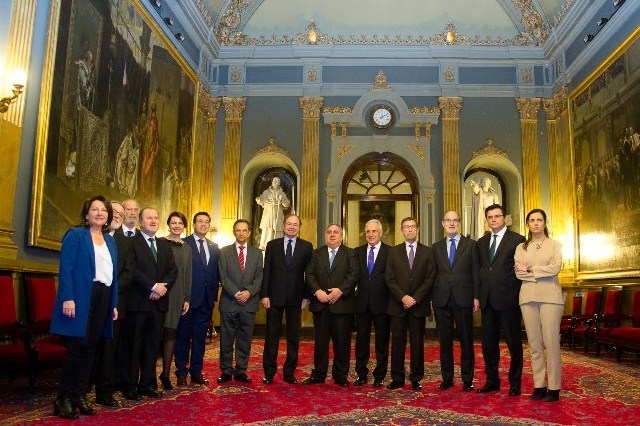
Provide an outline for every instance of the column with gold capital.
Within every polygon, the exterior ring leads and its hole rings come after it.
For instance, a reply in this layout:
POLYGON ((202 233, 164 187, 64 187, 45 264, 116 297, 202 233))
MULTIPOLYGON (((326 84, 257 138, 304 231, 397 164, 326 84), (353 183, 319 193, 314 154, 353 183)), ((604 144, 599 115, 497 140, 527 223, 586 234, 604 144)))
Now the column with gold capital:
POLYGON ((210 211, 213 204, 213 199, 212 195, 214 191, 213 181, 215 156, 215 149, 217 114, 219 110, 221 102, 221 98, 217 97, 213 97, 204 90, 200 90, 198 98, 198 136, 194 142, 194 152, 199 154, 194 156, 194 173, 192 181, 192 189, 195 191, 192 203, 192 211, 210 211))
POLYGON ((524 214, 535 208, 540 208, 541 202, 538 149, 537 132, 537 127, 538 123, 537 116, 541 102, 541 98, 516 98, 517 109, 520 113, 521 129, 521 137, 523 168, 523 184, 524 214))
POLYGON ((319 158, 319 124, 320 112, 323 105, 324 97, 299 97, 299 103, 303 113, 303 136, 302 165, 300 189, 300 204, 299 213, 302 221, 302 225, 300 233, 301 237, 309 241, 315 246, 317 245, 318 206, 319 158))
POLYGON ((562 158, 559 145, 561 138, 558 121, 564 108, 558 97, 555 94, 553 98, 542 98, 543 107, 547 117, 547 138, 549 162, 550 187, 551 209, 551 216, 554 222, 561 219, 561 197, 562 193, 561 186, 561 179, 560 162, 562 158))
POLYGON ((246 97, 223 97, 222 100, 225 113, 225 145, 223 169, 223 177, 221 209, 222 210, 220 228, 222 232, 228 232, 232 230, 233 223, 237 220, 238 208, 239 174, 242 117, 246 104, 246 97))
POLYGON ((461 97, 439 97, 438 100, 442 112, 443 134, 443 193, 444 211, 453 210, 461 214, 461 189, 459 149, 459 113, 462 108, 463 101, 461 97))

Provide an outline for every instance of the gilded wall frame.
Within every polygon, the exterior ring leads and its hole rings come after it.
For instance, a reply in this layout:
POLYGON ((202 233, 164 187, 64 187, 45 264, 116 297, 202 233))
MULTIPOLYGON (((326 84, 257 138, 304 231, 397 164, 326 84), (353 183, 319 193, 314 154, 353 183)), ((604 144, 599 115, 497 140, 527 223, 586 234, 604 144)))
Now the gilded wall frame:
POLYGON ((36 145, 29 241, 30 245, 59 250, 62 236, 68 228, 80 222, 79 213, 83 200, 95 194, 102 194, 111 199, 122 200, 135 197, 142 206, 154 206, 161 214, 161 223, 171 210, 180 210, 189 216, 191 204, 191 184, 193 168, 193 139, 198 85, 196 75, 140 3, 134 0, 53 0, 51 4, 48 38, 44 64, 36 145))
POLYGON ((638 256, 640 248, 640 179, 640 28, 639 26, 606 60, 569 95, 569 110, 573 166, 576 192, 575 214, 576 218, 576 268, 579 279, 598 279, 632 277, 640 275, 638 256))

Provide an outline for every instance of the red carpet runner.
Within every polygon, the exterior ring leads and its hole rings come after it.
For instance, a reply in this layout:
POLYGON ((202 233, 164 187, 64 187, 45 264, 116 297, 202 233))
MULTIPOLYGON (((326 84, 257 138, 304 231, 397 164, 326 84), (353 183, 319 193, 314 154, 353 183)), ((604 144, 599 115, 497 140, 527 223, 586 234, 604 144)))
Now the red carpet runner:
MULTIPOLYGON (((100 407, 97 416, 83 417, 75 423, 136 425, 195 424, 225 425, 234 424, 265 425, 425 425, 438 424, 483 425, 559 424, 588 425, 640 424, 640 365, 636 356, 628 355, 620 365, 610 355, 599 358, 576 351, 563 351, 563 387, 560 401, 556 403, 532 402, 527 399, 532 389, 530 366, 526 356, 521 397, 508 397, 508 386, 503 381, 503 389, 498 393, 482 394, 463 392, 457 375, 455 388, 445 391, 437 391, 440 378, 437 346, 432 341, 427 344, 425 374, 422 392, 413 392, 407 384, 404 390, 389 391, 385 388, 378 389, 371 386, 340 388, 329 379, 326 384, 306 386, 284 384, 279 373, 272 385, 262 385, 262 341, 254 341, 249 375, 254 381, 248 385, 231 382, 221 386, 215 384, 218 373, 218 340, 208 344, 204 375, 213 383, 206 387, 193 385, 164 393, 165 397, 158 400, 147 398, 139 402, 121 400, 122 407, 113 409, 100 407)), ((4 378, 0 384, 0 424, 64 424, 69 423, 51 415, 58 371, 48 376, 43 374, 35 396, 27 397, 21 382, 9 386, 4 378)), ((297 376, 300 381, 308 376, 312 368, 313 342, 303 342, 301 346, 300 363, 297 376)), ((476 388, 484 382, 483 364, 479 344, 476 344, 476 388)), ((502 356, 501 378, 507 377, 508 358, 502 356)), ((282 351, 278 359, 281 366, 284 356, 282 351)), ((503 347, 503 356, 509 352, 503 347)), ((284 351, 284 341, 279 348, 284 351)))

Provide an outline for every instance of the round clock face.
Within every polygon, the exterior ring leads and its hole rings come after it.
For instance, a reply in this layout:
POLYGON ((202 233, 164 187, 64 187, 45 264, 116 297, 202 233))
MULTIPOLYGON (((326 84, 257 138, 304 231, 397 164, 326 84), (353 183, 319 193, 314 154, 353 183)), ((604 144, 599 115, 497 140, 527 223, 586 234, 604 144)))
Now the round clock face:
POLYGON ((393 124, 394 118, 392 110, 390 108, 382 106, 374 108, 371 116, 373 125, 378 128, 388 128, 393 124))

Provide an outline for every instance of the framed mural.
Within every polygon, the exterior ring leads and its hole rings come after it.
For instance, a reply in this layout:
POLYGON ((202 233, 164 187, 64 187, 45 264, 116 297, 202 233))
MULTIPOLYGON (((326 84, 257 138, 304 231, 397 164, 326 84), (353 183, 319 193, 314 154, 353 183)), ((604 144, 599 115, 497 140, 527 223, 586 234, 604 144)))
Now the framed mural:
POLYGON ((636 276, 640 273, 638 258, 640 250, 640 227, 636 226, 640 219, 640 40, 640 26, 624 43, 569 95, 569 101, 576 194, 576 217, 577 261, 578 277, 582 279, 636 276))
POLYGON ((80 223, 79 212, 82 202, 91 195, 100 194, 115 200, 134 198, 143 206, 154 206, 160 213, 162 221, 173 210, 181 210, 188 216, 190 212, 192 161, 192 143, 196 105, 197 80, 195 74, 136 0, 56 0, 51 2, 50 28, 44 65, 36 153, 29 243, 41 247, 59 249, 62 236, 69 227, 80 223))

